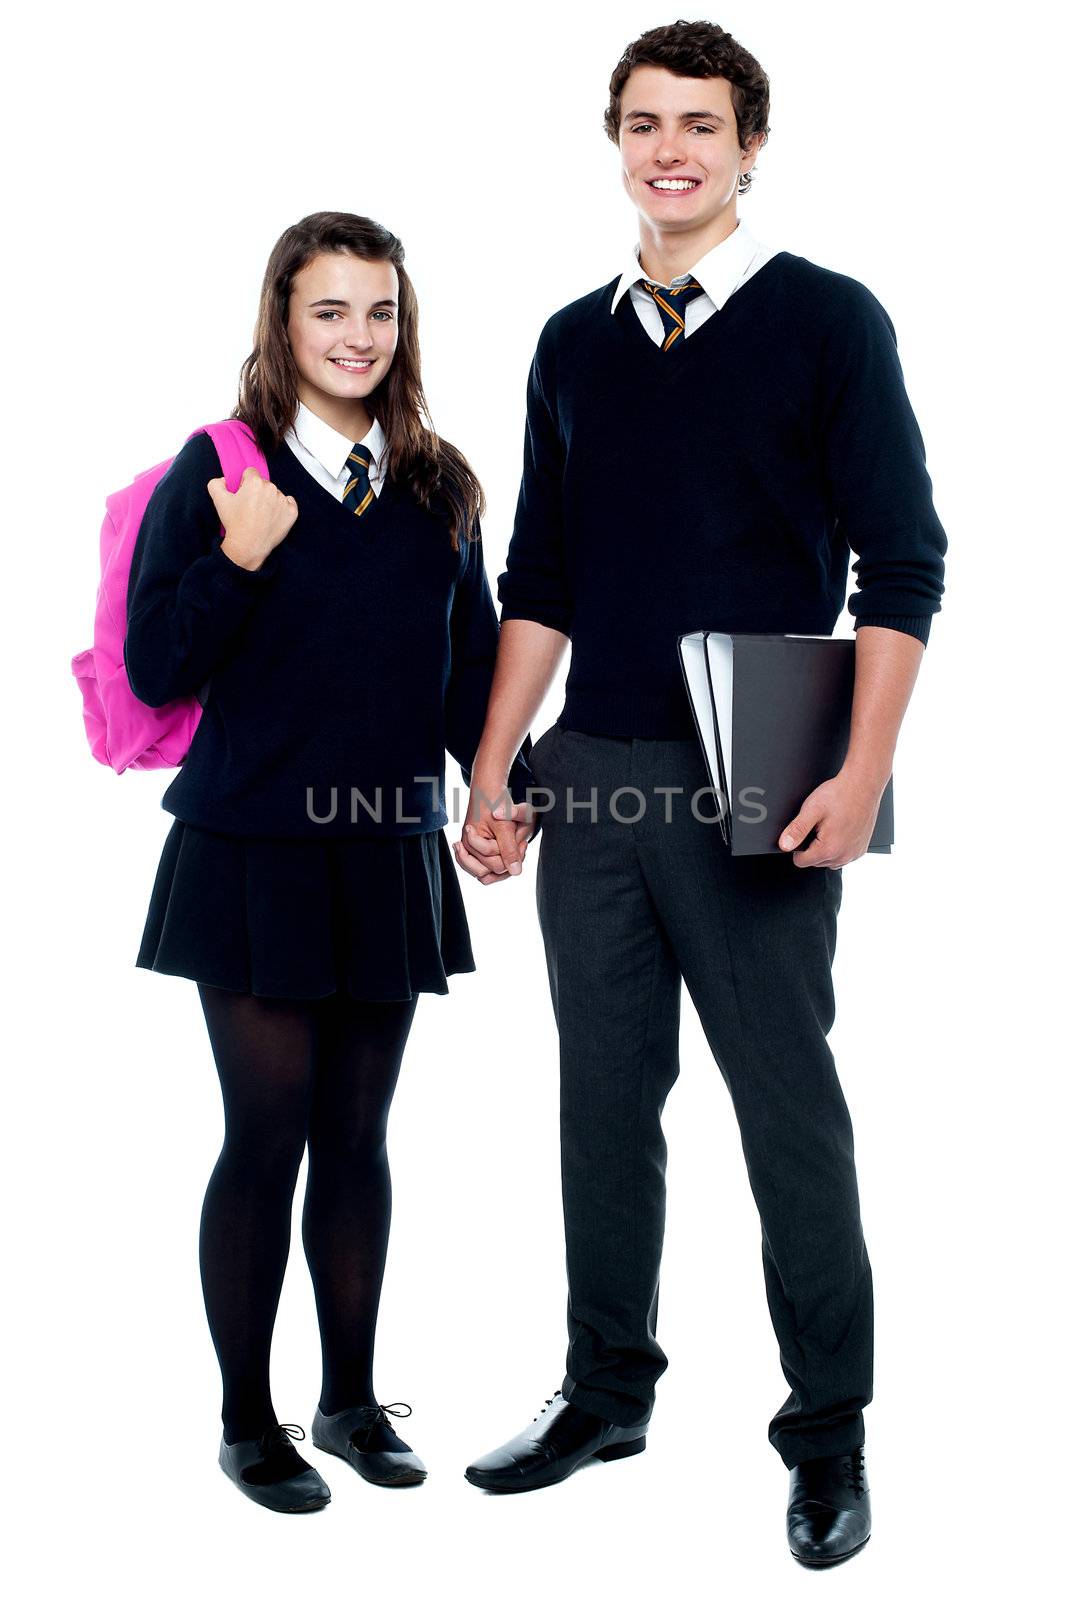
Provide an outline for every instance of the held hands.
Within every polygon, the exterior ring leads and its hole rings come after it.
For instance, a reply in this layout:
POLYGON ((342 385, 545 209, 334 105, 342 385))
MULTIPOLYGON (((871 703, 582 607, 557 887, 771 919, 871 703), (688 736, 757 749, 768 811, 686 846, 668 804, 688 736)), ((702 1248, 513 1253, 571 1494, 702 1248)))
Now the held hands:
POLYGON ((253 466, 244 469, 238 491, 234 494, 229 492, 222 477, 209 480, 207 488, 224 530, 222 547, 228 557, 247 570, 257 570, 271 552, 288 534, 298 515, 298 506, 293 496, 283 494, 273 483, 263 479, 253 466))
MULTIPOLYGON (((876 822, 880 801, 886 784, 844 766, 835 778, 825 781, 812 792, 778 838, 780 849, 794 852, 793 859, 798 867, 826 867, 836 871, 865 853, 876 822), (803 849, 797 848, 813 829, 815 838, 803 849)), ((461 838, 452 845, 459 865, 485 887, 519 874, 535 824, 535 811, 528 803, 512 804, 505 789, 501 801, 489 810, 476 793, 471 798, 461 838)))
POLYGON ((821 784, 805 799, 799 811, 782 832, 777 841, 782 850, 795 852, 792 859, 798 867, 820 866, 839 869, 865 853, 875 825, 880 801, 886 784, 848 770, 845 763, 836 777, 821 784), (797 849, 813 828, 816 836, 805 849, 797 849))
POLYGON ((458 865, 485 886, 504 881, 519 874, 535 825, 533 808, 525 802, 514 805, 505 786, 500 786, 501 800, 493 807, 489 807, 476 788, 472 794, 461 836, 452 846, 458 865))

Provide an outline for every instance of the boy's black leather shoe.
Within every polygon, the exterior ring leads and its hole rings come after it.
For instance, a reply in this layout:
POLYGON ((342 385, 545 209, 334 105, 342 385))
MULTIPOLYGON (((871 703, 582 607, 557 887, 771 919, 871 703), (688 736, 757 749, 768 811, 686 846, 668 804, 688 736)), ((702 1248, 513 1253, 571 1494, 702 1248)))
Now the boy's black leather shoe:
POLYGON ((539 1415, 524 1431, 496 1450, 478 1459, 466 1469, 466 1479, 480 1488, 497 1492, 532 1490, 560 1482, 592 1457, 609 1462, 644 1451, 648 1422, 626 1428, 604 1420, 565 1400, 558 1390, 539 1415))
POLYGON ((865 1545, 871 1533, 871 1506, 865 1472, 863 1446, 848 1454, 814 1459, 799 1464, 791 1469, 787 1518, 787 1533, 790 1551, 800 1563, 812 1567, 831 1566, 849 1558, 865 1545))

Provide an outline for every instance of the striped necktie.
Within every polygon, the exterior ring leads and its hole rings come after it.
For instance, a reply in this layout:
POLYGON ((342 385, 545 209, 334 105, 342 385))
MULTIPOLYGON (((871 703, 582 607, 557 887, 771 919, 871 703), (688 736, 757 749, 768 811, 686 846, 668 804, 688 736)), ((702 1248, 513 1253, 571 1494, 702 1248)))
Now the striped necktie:
POLYGON ((351 509, 355 515, 361 517, 375 501, 376 497, 369 481, 369 469, 374 460, 372 453, 364 444, 358 444, 351 451, 347 459, 347 464, 351 470, 351 475, 343 490, 343 503, 351 509))
POLYGON ((642 285, 652 297, 659 310, 665 336, 661 349, 669 350, 673 344, 683 341, 685 334, 685 301, 689 297, 702 292, 702 286, 689 275, 686 281, 671 288, 665 288, 646 279, 642 280, 642 285))

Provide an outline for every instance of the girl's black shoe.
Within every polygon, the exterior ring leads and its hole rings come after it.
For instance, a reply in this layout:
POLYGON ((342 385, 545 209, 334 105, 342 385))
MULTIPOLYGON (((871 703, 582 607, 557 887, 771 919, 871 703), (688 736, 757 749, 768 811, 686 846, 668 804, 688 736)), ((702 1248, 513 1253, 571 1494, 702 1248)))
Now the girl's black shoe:
POLYGON ((331 1499, 330 1490, 317 1471, 297 1453, 291 1438, 306 1438, 302 1426, 291 1424, 275 1424, 257 1439, 227 1444, 223 1436, 219 1456, 220 1467, 245 1495, 271 1510, 288 1513, 310 1511, 324 1507, 331 1499))
POLYGON ((418 1456, 394 1432, 386 1414, 409 1415, 411 1408, 404 1403, 389 1406, 371 1405, 354 1407, 332 1415, 324 1415, 319 1407, 312 1422, 312 1442, 319 1448, 348 1461, 361 1476, 374 1485, 392 1487, 420 1483, 427 1477, 427 1470, 418 1456))

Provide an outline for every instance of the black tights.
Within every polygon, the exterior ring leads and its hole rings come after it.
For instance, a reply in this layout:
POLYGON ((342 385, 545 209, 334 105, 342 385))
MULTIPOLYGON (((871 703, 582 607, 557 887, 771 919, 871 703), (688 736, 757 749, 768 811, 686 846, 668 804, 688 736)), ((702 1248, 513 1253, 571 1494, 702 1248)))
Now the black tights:
POLYGON ((270 1396, 269 1367, 271 1339, 290 1245, 292 1199, 305 1146, 309 1154, 302 1237, 314 1287, 322 1347, 323 1378, 320 1405, 326 1414, 373 1401, 374 1335, 391 1218, 391 1189, 386 1147, 387 1118, 417 1002, 361 1002, 339 993, 314 1002, 270 999, 197 984, 223 1093, 225 1140, 204 1197, 200 1233, 200 1264, 207 1318, 223 1375, 223 1434, 228 1442, 256 1437, 278 1421, 270 1396))

